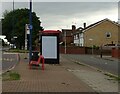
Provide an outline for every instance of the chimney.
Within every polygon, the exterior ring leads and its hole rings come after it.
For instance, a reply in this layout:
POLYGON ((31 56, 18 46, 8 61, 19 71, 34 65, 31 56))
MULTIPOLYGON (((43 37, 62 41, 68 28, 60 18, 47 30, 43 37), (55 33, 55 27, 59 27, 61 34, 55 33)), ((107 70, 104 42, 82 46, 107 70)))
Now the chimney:
POLYGON ((74 25, 72 25, 72 32, 75 32, 76 30, 76 26, 74 25))
POLYGON ((86 23, 83 23, 84 28, 86 28, 86 23))

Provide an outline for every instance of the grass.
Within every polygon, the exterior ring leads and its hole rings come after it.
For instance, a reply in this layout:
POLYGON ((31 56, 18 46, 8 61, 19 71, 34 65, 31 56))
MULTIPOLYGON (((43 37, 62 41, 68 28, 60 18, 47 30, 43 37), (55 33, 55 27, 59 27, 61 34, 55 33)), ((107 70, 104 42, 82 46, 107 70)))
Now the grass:
POLYGON ((97 71, 99 72, 103 72, 102 71, 98 69, 97 71))
POLYGON ((15 49, 11 49, 6 52, 14 52, 25 53, 25 52, 28 53, 30 51, 26 50, 23 50, 15 49))
POLYGON ((75 61, 73 62, 79 65, 84 66, 86 66, 84 64, 77 62, 79 61, 75 61))
POLYGON ((20 80, 20 76, 17 72, 13 72, 9 71, 10 72, 3 73, 2 76, 2 80, 5 81, 18 80, 20 80))
POLYGON ((115 76, 111 74, 107 73, 106 73, 103 75, 110 76, 108 77, 112 78, 120 83, 120 76, 115 76))

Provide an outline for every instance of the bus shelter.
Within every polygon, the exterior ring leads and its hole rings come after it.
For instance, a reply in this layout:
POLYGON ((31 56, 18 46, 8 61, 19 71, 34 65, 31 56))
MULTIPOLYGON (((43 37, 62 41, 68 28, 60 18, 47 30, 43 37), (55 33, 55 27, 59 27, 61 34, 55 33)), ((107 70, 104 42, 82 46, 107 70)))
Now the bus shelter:
POLYGON ((59 64, 59 37, 60 31, 58 30, 44 30, 43 32, 42 30, 40 45, 41 43, 40 47, 40 51, 43 56, 45 60, 45 63, 52 64, 59 64))

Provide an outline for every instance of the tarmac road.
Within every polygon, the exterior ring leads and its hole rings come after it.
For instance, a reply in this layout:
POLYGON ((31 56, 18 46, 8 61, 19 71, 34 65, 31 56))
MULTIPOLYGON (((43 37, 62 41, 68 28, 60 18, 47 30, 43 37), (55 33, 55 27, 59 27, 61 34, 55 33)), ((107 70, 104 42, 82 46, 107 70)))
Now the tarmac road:
MULTIPOLYGON (((110 77, 105 75, 104 72, 97 71, 96 69, 86 66, 85 67, 82 63, 80 64, 75 63, 73 60, 70 60, 74 58, 72 57, 73 58, 67 57, 70 55, 61 55, 61 62, 63 62, 65 68, 70 72, 71 72, 77 77, 84 82, 94 90, 98 93, 96 94, 105 94, 103 93, 108 94, 118 94, 119 91, 118 86, 118 81, 110 77)), ((74 56, 78 57, 80 56, 75 55, 74 56)), ((82 56, 79 58, 83 58, 83 56, 82 56)), ((86 57, 88 56, 84 56, 84 58, 86 57)), ((90 58, 91 57, 87 58, 90 59, 90 58)))
POLYGON ((66 55, 62 55, 65 57, 79 62, 92 66, 101 70, 105 72, 107 72, 111 73, 115 75, 118 75, 118 64, 120 61, 116 59, 110 59, 110 57, 108 58, 102 57, 104 58, 100 58, 96 56, 88 55, 74 55, 68 54, 66 55))
POLYGON ((13 68, 14 68, 14 67, 18 62, 18 54, 16 53, 7 53, 3 52, 2 55, 2 71, 3 73, 13 68))

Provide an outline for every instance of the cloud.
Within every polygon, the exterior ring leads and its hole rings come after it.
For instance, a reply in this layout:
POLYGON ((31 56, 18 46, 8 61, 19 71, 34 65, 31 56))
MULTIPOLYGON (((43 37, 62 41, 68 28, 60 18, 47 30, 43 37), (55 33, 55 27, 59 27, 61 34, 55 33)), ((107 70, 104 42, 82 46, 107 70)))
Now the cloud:
MULTIPOLYGON (((85 21, 87 24, 88 25, 96 22, 97 21, 107 18, 108 18, 114 21, 117 21, 118 17, 117 19, 118 14, 117 7, 117 3, 98 3, 100 4, 96 3, 76 3, 78 4, 74 3, 75 4, 70 3, 66 3, 66 6, 61 3, 59 4, 61 5, 54 4, 56 3, 52 4, 55 5, 54 7, 55 8, 56 6, 56 5, 58 6, 55 10, 54 8, 54 12, 52 10, 53 8, 49 9, 49 12, 45 13, 41 13, 41 17, 43 21, 42 20, 43 24, 43 25, 46 29, 53 28, 53 29, 59 27, 58 29, 63 28, 71 28, 72 23, 73 24, 76 24, 78 28, 79 27, 84 25, 83 24, 85 21), (52 22, 50 23, 46 24, 48 23, 46 22, 52 22), (45 19, 49 19, 49 21, 47 20, 45 19), (64 6, 66 7, 63 7, 64 6), (71 7, 73 8, 70 8, 71 7), (62 10, 64 11, 61 11, 62 10), (43 15, 44 14, 46 15, 43 15)), ((46 6, 48 6, 47 4, 46 6)))
POLYGON ((66 2, 68 3, 36 3, 36 2, 33 4, 37 6, 33 8, 37 13, 38 16, 39 14, 42 21, 43 26, 47 29, 52 28, 54 28, 52 29, 59 27, 58 29, 65 27, 67 28, 71 28, 71 25, 76 23, 77 26, 79 26, 83 24, 83 22, 87 22, 88 24, 92 23, 91 24, 95 22, 96 21, 97 21, 101 20, 105 18, 109 18, 116 21, 118 13, 117 10, 117 3, 113 3, 112 1, 112 3, 108 2, 104 3, 103 2, 99 3, 94 2, 90 2, 84 3, 86 2, 75 3, 77 2, 71 3, 66 2), (35 9, 38 8, 39 8, 39 10, 35 9))
MULTIPOLYGON (((34 2, 119 2, 119 0, 68 0, 70 1, 66 0, 31 0, 34 2)), ((24 2, 29 2, 29 0, 14 0, 16 2, 21 2, 19 1, 24 2)), ((13 0, 0 0, 3 2, 12 2, 13 0)))
MULTIPOLYGON (((33 9, 32 9, 37 15, 40 19, 44 28, 47 29, 54 29, 67 28, 71 28, 72 23, 73 24, 75 24, 79 27, 80 25, 81 27, 84 22, 86 22, 87 24, 91 24, 97 21, 101 20, 105 18, 109 18, 116 21, 118 18, 117 19, 118 13, 118 3, 116 2, 71 2, 52 2, 33 2, 33 9)), ((15 8, 29 8, 29 2, 15 2, 15 8)), ((2 3, 3 7, 3 12, 6 8, 8 10, 12 10, 12 2, 2 3)))
POLYGON ((88 3, 83 2, 75 3, 77 2, 71 3, 67 2, 63 2, 57 3, 59 2, 51 3, 43 3, 39 2, 39 3, 36 2, 32 4, 34 5, 33 7, 33 11, 34 9, 37 13, 44 14, 44 13, 47 14, 63 15, 73 15, 77 13, 80 13, 81 11, 81 15, 83 13, 88 13, 92 11, 94 12, 95 11, 104 10, 108 10, 108 9, 116 7, 116 4, 118 3, 111 3, 105 2, 107 3, 100 2, 102 3, 90 2, 86 2, 88 3))

